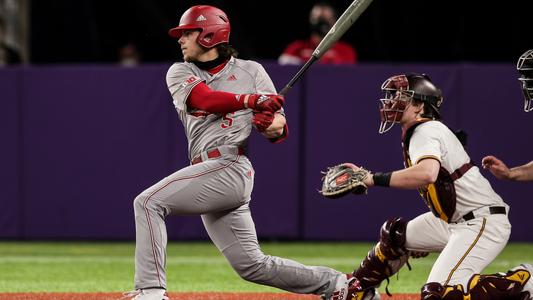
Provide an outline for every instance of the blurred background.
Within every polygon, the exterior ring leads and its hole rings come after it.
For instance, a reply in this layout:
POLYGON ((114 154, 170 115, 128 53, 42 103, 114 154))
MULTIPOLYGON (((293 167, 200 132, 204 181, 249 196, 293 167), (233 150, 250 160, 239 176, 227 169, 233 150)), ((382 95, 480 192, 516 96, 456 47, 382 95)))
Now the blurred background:
MULTIPOLYGON (((46 1, 0 0, 1 33, 0 72, 0 191, 0 238, 20 240, 130 240, 134 239, 133 199, 147 187, 188 164, 186 140, 165 83, 166 72, 171 63, 182 60, 177 42, 167 36, 168 29, 177 25, 182 12, 199 2, 150 0, 50 0, 46 1)), ((379 136, 378 102, 381 83, 391 75, 412 72, 427 73, 443 90, 445 98, 443 111, 447 125, 468 132, 468 149, 474 162, 479 164, 483 155, 496 154, 512 167, 532 160, 533 139, 529 130, 533 115, 524 113, 516 62, 521 53, 533 48, 531 18, 533 1, 405 1, 375 0, 342 39, 357 51, 357 62, 353 64, 315 64, 288 95, 286 109, 292 134, 284 144, 272 145, 255 133, 250 140, 249 151, 257 173, 252 205, 256 225, 260 239, 376 241, 380 225, 391 216, 413 217, 427 210, 416 191, 373 189, 368 196, 327 201, 316 192, 320 185, 320 171, 333 164, 350 161, 372 170, 385 171, 403 168, 399 129, 379 136)), ((310 33, 309 12, 315 1, 202 1, 223 9, 228 14, 232 27, 230 41, 243 58, 256 60, 264 64, 279 91, 297 71, 299 66, 278 64, 277 59, 291 41, 308 38, 310 33)), ((530 197, 533 186, 528 183, 502 182, 484 172, 498 193, 511 205, 512 241, 533 241, 533 223, 528 222, 533 206, 530 197)), ((199 217, 168 218, 169 238, 183 240, 207 240, 199 217)), ((352 1, 330 1, 341 13, 352 1)))
MULTIPOLYGON (((315 1, 286 1, 274 0, 262 3, 251 1, 212 1, 128 0, 80 0, 76 1, 60 0, 37 1, 25 0, 0 0, 0 14, 7 22, 7 42, 20 51, 24 61, 34 64, 116 62, 123 47, 133 46, 140 54, 143 62, 162 62, 180 59, 177 42, 167 37, 167 29, 177 24, 182 13, 193 4, 210 4, 222 8, 229 16, 232 26, 231 42, 245 59, 276 59, 290 41, 307 36, 309 32, 308 13, 315 1)), ((376 0, 343 38, 358 50, 360 61, 377 62, 433 61, 438 62, 471 61, 493 62, 514 61, 527 47, 531 47, 531 21, 532 1, 522 0, 501 2, 473 1, 465 2, 460 0, 440 1, 409 0, 404 1, 376 0)), ((352 2, 345 0, 328 1, 341 13, 352 2)))

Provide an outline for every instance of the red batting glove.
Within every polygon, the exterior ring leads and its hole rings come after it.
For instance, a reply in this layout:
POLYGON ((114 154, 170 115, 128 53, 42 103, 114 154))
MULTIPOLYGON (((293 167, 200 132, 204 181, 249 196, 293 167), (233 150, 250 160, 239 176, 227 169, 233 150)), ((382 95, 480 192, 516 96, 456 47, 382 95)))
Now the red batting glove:
POLYGON ((239 96, 239 100, 243 103, 245 108, 250 108, 257 111, 266 111, 275 112, 279 110, 284 104, 284 97, 280 95, 273 95, 251 94, 244 94, 239 96))
POLYGON ((259 132, 264 132, 272 123, 274 119, 274 113, 269 111, 263 111, 258 113, 254 113, 254 115, 252 121, 253 125, 256 127, 259 132))

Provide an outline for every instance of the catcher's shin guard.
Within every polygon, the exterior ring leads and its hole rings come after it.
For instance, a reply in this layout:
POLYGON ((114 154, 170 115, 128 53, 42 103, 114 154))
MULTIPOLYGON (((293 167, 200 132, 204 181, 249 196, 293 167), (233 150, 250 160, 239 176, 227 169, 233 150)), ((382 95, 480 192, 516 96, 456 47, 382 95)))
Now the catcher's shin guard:
POLYGON ((358 269, 352 273, 360 282, 362 288, 366 289, 378 286, 381 282, 394 274, 407 262, 408 252, 405 248, 405 237, 406 227, 408 222, 400 218, 395 218, 387 221, 382 225, 380 235, 380 240, 374 248, 370 250, 358 269))
POLYGON ((435 282, 428 283, 421 288, 421 300, 505 300, 527 300, 531 298, 527 291, 522 290, 532 275, 526 269, 516 269, 505 273, 485 275, 476 274, 469 280, 468 287, 468 291, 465 292, 462 285, 444 286, 435 282))

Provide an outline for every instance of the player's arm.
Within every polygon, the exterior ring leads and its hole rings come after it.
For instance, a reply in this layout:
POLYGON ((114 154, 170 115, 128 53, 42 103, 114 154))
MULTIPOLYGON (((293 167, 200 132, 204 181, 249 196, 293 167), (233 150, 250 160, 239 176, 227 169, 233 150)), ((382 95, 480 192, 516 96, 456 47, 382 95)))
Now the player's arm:
POLYGON ((288 137, 288 128, 287 124, 286 119, 282 111, 279 111, 275 113, 267 112, 259 112, 255 113, 252 119, 252 123, 257 130, 259 132, 264 136, 274 143, 278 143, 284 140, 288 137))
POLYGON ((408 168, 387 173, 376 173, 366 177, 363 181, 368 187, 377 185, 403 189, 415 189, 427 186, 427 185, 436 182, 440 168, 440 162, 435 158, 429 157, 421 160, 416 164, 408 168))
POLYGON ((285 116, 280 113, 274 113, 274 118, 271 125, 263 132, 262 131, 263 136, 264 136, 269 139, 274 139, 278 140, 281 136, 286 136, 287 126, 286 120, 285 116))
POLYGON ((248 108, 260 111, 269 111, 274 112, 280 109, 284 102, 283 97, 278 95, 243 94, 237 94, 220 91, 216 91, 209 88, 204 82, 200 82, 192 89, 186 101, 188 107, 202 110, 210 113, 225 114, 248 108))
POLYGON ((533 181, 533 161, 526 164, 509 169, 504 162, 497 158, 493 156, 487 156, 482 159, 482 165, 484 169, 488 169, 496 178, 505 180, 520 181, 533 181))

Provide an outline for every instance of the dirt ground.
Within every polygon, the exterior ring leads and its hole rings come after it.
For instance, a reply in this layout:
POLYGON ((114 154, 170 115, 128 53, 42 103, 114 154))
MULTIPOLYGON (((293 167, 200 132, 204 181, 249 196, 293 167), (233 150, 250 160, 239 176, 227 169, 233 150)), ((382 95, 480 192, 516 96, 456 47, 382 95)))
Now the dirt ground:
MULTIPOLYGON (((316 296, 310 296, 293 294, 275 293, 223 293, 208 292, 204 293, 169 293, 170 299, 175 300, 298 300, 319 300, 320 298, 316 296)), ((117 300, 122 297, 121 293, 0 293, 0 300, 117 300)), ((415 294, 397 294, 392 297, 385 295, 380 296, 382 300, 415 300, 419 299, 419 295, 415 294)))

